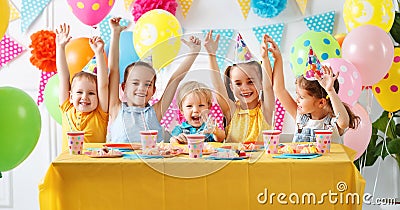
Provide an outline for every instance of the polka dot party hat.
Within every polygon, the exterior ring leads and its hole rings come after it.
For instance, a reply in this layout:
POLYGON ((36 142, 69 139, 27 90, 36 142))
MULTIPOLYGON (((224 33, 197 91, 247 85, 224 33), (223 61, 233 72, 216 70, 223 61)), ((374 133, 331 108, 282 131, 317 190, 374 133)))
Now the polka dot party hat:
POLYGON ((239 32, 238 34, 235 51, 235 63, 244 63, 256 60, 250 51, 243 39, 239 32))
POLYGON ((308 57, 308 61, 306 64, 306 70, 303 76, 308 80, 316 80, 315 76, 317 73, 320 77, 321 76, 323 75, 322 68, 321 64, 319 60, 312 49, 311 45, 310 47, 308 57))
POLYGON ((96 59, 94 56, 84 67, 82 70, 82 71, 96 75, 97 75, 97 66, 96 59))

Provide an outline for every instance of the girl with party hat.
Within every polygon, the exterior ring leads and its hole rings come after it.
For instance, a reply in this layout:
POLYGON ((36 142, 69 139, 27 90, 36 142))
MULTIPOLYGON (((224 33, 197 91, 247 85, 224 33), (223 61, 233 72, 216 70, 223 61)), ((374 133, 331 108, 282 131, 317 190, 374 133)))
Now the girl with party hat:
POLYGON ((67 149, 67 131, 84 131, 84 142, 89 143, 102 143, 106 141, 106 137, 108 121, 108 75, 106 62, 103 55, 104 51, 104 41, 99 37, 93 37, 89 39, 89 43, 96 57, 97 66, 92 59, 84 68, 83 71, 75 74, 70 82, 70 75, 66 59, 65 47, 71 38, 69 34, 70 30, 70 25, 63 24, 56 31, 56 62, 59 79, 59 99, 62 116, 63 142, 63 149, 67 149))
POLYGON ((296 121, 297 126, 293 140, 295 142, 315 142, 315 136, 314 129, 332 130, 331 142, 342 143, 340 138, 348 128, 356 128, 360 118, 354 114, 346 104, 341 101, 338 95, 339 85, 338 79, 339 71, 335 76, 331 67, 322 65, 319 61, 312 48, 310 46, 308 60, 305 73, 296 79, 296 99, 293 99, 285 87, 283 70, 282 57, 279 49, 276 43, 271 41, 271 46, 268 50, 274 55, 275 62, 273 74, 273 88, 275 94, 285 109, 296 121))
POLYGON ((221 108, 226 119, 226 130, 227 142, 247 142, 262 141, 262 130, 272 129, 272 125, 273 114, 275 107, 275 101, 272 86, 272 70, 268 56, 267 45, 268 36, 264 35, 264 41, 261 48, 262 65, 257 61, 255 61, 239 33, 236 48, 236 63, 225 70, 225 81, 223 82, 221 78, 216 58, 216 53, 218 46, 220 35, 218 34, 214 40, 212 37, 212 30, 206 36, 204 45, 209 55, 210 62, 213 72, 211 76, 215 88, 217 92, 217 100, 221 108))

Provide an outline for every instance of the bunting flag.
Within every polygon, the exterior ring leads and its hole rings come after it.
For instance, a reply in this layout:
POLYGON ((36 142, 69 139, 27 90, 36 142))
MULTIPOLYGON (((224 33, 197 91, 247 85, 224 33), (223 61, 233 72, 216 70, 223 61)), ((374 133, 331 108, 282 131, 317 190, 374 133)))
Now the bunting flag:
POLYGON ((331 12, 324 13, 304 18, 304 20, 307 26, 310 30, 319 31, 324 31, 331 34, 333 33, 333 29, 335 20, 335 11, 331 11, 331 12))
POLYGON ((245 19, 247 19, 248 14, 250 9, 250 0, 237 0, 241 8, 242 13, 245 19))
POLYGON ((19 18, 20 18, 20 13, 13 3, 10 1, 9 0, 10 10, 10 20, 9 20, 10 22, 15 20, 19 18))
MULTIPOLYGON (((284 26, 283 22, 279 24, 276 24, 258 27, 254 27, 253 30, 257 39, 260 43, 263 41, 263 36, 264 34, 268 34, 277 44, 280 47, 281 40, 283 32, 284 26)), ((276 99, 275 104, 275 113, 273 122, 274 121, 275 122, 274 129, 280 130, 282 131, 285 112, 285 110, 278 99, 276 99)), ((271 67, 273 64, 273 58, 271 54, 269 54, 269 58, 271 63, 271 67)))
POLYGON ((43 12, 44 8, 46 8, 48 4, 51 0, 22 0, 22 9, 21 14, 22 18, 21 23, 21 32, 25 32, 29 27, 37 18, 43 12))
POLYGON ((48 81, 53 75, 57 73, 58 72, 48 72, 42 71, 41 73, 41 77, 39 87, 39 91, 38 95, 37 104, 38 106, 44 101, 43 94, 45 87, 48 81))
MULTIPOLYGON (((212 29, 213 31, 213 40, 217 34, 220 34, 220 37, 218 49, 216 53, 217 60, 218 64, 218 66, 221 72, 224 72, 225 68, 225 66, 226 56, 230 48, 232 42, 232 38, 235 31, 236 30, 230 29, 212 29)), ((207 30, 203 30, 204 35, 205 35, 210 31, 208 28, 207 30)), ((230 65, 231 65, 231 63, 227 64, 230 65)))
POLYGON ((305 11, 307 6, 307 2, 309 1, 306 0, 296 0, 298 6, 302 14, 305 15, 305 11))
POLYGON ((186 17, 189 10, 192 4, 193 0, 179 0, 179 1, 181 8, 183 16, 186 17))
POLYGON ((23 46, 18 43, 6 35, 5 34, 3 38, 0 42, 0 68, 18 56, 24 51, 26 50, 23 46))
POLYGON ((134 1, 135 0, 124 0, 124 7, 127 12, 130 12, 130 8, 134 1))
MULTIPOLYGON (((109 43, 111 36, 111 29, 109 25, 109 21, 112 17, 113 16, 109 15, 107 17, 100 22, 99 27, 100 31, 100 35, 106 44, 109 43)), ((120 25, 124 26, 128 26, 130 22, 129 20, 125 19, 121 19, 120 21, 120 25)))

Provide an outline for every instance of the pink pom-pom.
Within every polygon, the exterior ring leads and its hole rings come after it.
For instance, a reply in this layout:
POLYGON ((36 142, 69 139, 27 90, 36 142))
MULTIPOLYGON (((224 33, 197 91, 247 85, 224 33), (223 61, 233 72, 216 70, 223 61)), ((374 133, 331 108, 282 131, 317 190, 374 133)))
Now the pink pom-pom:
POLYGON ((135 23, 142 15, 151 10, 156 9, 162 9, 167 11, 174 15, 175 15, 177 6, 178 6, 177 2, 174 0, 137 0, 133 3, 132 10, 132 15, 134 18, 135 23))

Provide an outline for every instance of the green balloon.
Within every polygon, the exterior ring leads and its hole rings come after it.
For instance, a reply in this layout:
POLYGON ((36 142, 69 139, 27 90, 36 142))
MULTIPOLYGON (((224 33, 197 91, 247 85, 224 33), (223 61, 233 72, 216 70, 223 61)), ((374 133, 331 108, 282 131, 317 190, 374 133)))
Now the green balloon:
POLYGON ((62 116, 61 111, 59 107, 59 78, 57 74, 56 74, 49 79, 44 90, 44 102, 47 109, 49 113, 55 121, 61 125, 62 123, 62 116))
POLYGON ((36 145, 40 135, 41 127, 41 118, 39 110, 34 100, 25 92, 19 89, 11 87, 0 87, 0 135, 1 133, 0 142, 0 171, 7 171, 13 169, 28 157, 36 145))
POLYGON ((300 76, 304 74, 306 69, 306 65, 308 61, 308 55, 311 46, 313 51, 321 63, 326 60, 330 58, 341 58, 341 49, 339 44, 335 38, 330 34, 324 31, 318 32, 310 30, 302 34, 296 39, 291 48, 290 53, 290 65, 293 72, 296 77, 300 76))

